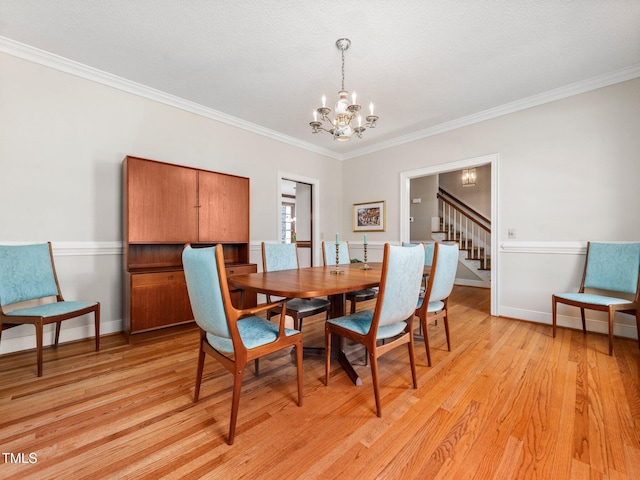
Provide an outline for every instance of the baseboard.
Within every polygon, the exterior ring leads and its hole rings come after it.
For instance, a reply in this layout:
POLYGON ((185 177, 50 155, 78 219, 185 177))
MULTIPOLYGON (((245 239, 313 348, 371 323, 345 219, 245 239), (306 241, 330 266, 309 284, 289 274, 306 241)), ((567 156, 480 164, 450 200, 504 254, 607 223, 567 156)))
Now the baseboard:
MULTIPOLYGON (((3 332, 2 339, 0 343, 0 355, 20 351, 28 350, 36 348, 36 339, 34 327, 28 325, 11 328, 3 332), (11 338, 10 335, 20 328, 24 330, 30 329, 32 333, 26 333, 11 338)), ((66 329, 63 321, 60 336, 60 344, 94 337, 95 333, 93 322, 91 320, 90 324, 75 326, 66 329)), ((110 321, 101 321, 100 326, 100 336, 123 331, 123 320, 112 320, 110 321)), ((43 342, 43 346, 54 345, 55 325, 51 324, 44 327, 43 342)))
MULTIPOLYGON (((499 316, 534 322, 551 326, 552 324, 552 313, 541 312, 507 307, 499 307, 499 316)), ((635 324, 635 317, 627 316, 633 320, 633 325, 614 323, 614 335, 620 337, 634 339, 638 339, 638 333, 635 324)), ((608 322, 588 317, 590 311, 586 310, 586 325, 587 331, 608 334, 608 322)), ((582 330, 582 323, 580 317, 574 317, 563 315, 557 315, 557 326, 582 330)))

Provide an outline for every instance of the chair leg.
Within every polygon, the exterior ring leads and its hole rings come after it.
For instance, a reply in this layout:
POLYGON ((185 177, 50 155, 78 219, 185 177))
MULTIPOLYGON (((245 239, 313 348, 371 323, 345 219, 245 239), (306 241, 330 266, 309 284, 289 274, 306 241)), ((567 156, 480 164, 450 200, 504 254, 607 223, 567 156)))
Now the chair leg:
POLYGON ((585 310, 584 308, 580 308, 583 331, 583 335, 587 333, 586 328, 585 314, 585 310))
POLYGON ((425 345, 428 366, 431 366, 431 362, 430 347, 428 335, 428 327, 427 323, 425 319, 420 318, 421 323, 423 332, 423 336, 425 345))
POLYGON ((356 301, 355 299, 351 299, 350 306, 350 314, 352 314, 356 313, 356 301))
POLYGON ((325 386, 328 386, 330 378, 330 370, 331 348, 331 332, 325 327, 325 386))
POLYGON ((448 313, 447 311, 444 317, 444 323, 446 336, 447 342, 448 351, 451 351, 450 344, 450 333, 448 321, 448 313))
POLYGON ((237 368, 234 374, 234 382, 232 398, 232 405, 230 422, 228 442, 229 445, 232 445, 234 441, 240 397, 244 370, 244 366, 241 366, 236 364, 237 368))
POLYGON ((194 404, 198 401, 199 397, 200 389, 203 373, 204 363, 206 354, 202 348, 202 341, 201 339, 200 349, 198 359, 197 371, 196 378, 194 394, 194 404))
POLYGON ((414 389, 417 389, 417 379, 415 359, 415 348, 413 334, 411 328, 410 335, 410 340, 408 344, 408 348, 410 364, 412 376, 413 386, 414 389))
POLYGON ((54 348, 57 348, 59 341, 60 332, 61 328, 61 321, 57 322, 56 321, 55 331, 54 348))
POLYGON ((608 331, 609 347, 609 356, 612 356, 613 348, 613 337, 614 315, 614 311, 610 309, 609 312, 608 316, 609 324, 608 331))
POLYGON ((257 378, 259 375, 259 358, 256 358, 254 361, 254 374, 257 378))
POLYGON ((43 371, 43 325, 41 321, 35 325, 36 331, 37 356, 37 376, 41 378, 43 371))
POLYGON ((296 355, 297 378, 298 400, 298 406, 302 406, 303 400, 303 352, 302 341, 295 347, 296 355))
POLYGON ((100 351, 100 305, 98 302, 97 308, 94 312, 95 334, 95 339, 96 351, 100 351))
POLYGON ((556 336, 556 320, 557 302, 554 295, 553 297, 552 295, 552 335, 554 339, 556 336))
POLYGON ((382 417, 382 410, 380 400, 379 388, 378 369, 378 365, 377 358, 374 351, 369 350, 372 378, 372 382, 373 386, 376 405, 376 413, 378 417, 382 417))
MULTIPOLYGON (((636 309, 636 314, 635 312, 637 329, 638 344, 639 348, 640 348, 640 309, 636 309)), ((0 327, 1 329, 1 324, 0 327)), ((0 332, 1 334, 1 330, 0 332)))

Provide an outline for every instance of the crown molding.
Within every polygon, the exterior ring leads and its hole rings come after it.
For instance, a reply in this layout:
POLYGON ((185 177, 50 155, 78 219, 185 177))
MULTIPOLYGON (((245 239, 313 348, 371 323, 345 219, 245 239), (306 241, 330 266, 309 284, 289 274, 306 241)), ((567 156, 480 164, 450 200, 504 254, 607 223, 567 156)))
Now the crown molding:
POLYGON ((618 70, 535 95, 493 108, 405 135, 356 150, 348 154, 343 155, 344 160, 372 153, 450 131, 523 110, 591 91, 640 77, 640 63, 618 70))
POLYGON ((640 77, 640 63, 625 68, 552 90, 425 129, 355 150, 349 153, 338 153, 275 131, 184 99, 138 83, 22 43, 0 36, 0 52, 20 58, 129 93, 155 101, 223 123, 308 151, 342 161, 387 149, 505 115, 565 98, 640 77))
POLYGON ((224 113, 167 93, 80 63, 34 47, 0 36, 0 52, 4 53, 76 76, 88 80, 173 107, 210 119, 261 135, 268 138, 338 160, 343 160, 342 155, 327 149, 314 145, 224 113))

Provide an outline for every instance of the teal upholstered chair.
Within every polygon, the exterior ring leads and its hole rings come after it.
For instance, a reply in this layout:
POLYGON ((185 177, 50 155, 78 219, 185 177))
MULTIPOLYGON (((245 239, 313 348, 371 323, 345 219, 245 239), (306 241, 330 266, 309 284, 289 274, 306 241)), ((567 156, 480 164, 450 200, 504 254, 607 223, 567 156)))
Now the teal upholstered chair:
MULTIPOLYGON (((355 313, 357 303, 375 298, 376 290, 372 289, 365 289, 347 293, 346 298, 350 303, 350 312, 351 314, 355 313)), ((336 244, 322 241, 323 264, 326 266, 336 266, 336 244)), ((351 264, 351 259, 348 242, 338 242, 338 259, 339 265, 351 264)))
POLYGON ((416 314, 420 319, 422 332, 424 340, 428 365, 431 366, 431 361, 428 331, 428 324, 442 318, 445 329, 448 350, 450 351, 450 334, 448 318, 448 298, 452 291, 455 282, 459 253, 458 245, 454 243, 447 244, 441 243, 434 244, 433 259, 424 297, 419 298, 416 308, 416 314))
POLYGON ((408 345, 409 360, 414 388, 417 388, 413 332, 413 319, 416 303, 419 297, 422 277, 424 257, 424 249, 421 244, 411 249, 385 244, 380 286, 375 310, 365 310, 349 315, 332 319, 325 323, 326 373, 326 386, 330 380, 331 336, 335 334, 361 344, 365 346, 370 360, 377 416, 381 418, 382 412, 379 391, 378 368, 378 358, 393 348, 404 344, 408 345), (383 344, 378 343, 383 340, 388 340, 383 344))
POLYGON ((281 314, 279 326, 257 315, 259 313, 273 308, 276 304, 265 304, 257 307, 239 310, 234 307, 231 300, 225 270, 222 246, 202 248, 196 248, 186 245, 182 257, 188 292, 195 320, 200 330, 200 345, 194 396, 194 402, 198 401, 204 366, 205 354, 209 354, 216 359, 234 375, 231 416, 228 443, 232 444, 234 439, 243 375, 247 363, 260 357, 296 345, 298 405, 302 406, 302 335, 300 331, 284 328, 285 314, 281 314))
POLYGON ((616 311, 635 315, 640 347, 640 243, 611 244, 605 243, 594 243, 588 242, 585 265, 580 287, 578 293, 557 293, 552 296, 552 313, 553 337, 556 337, 557 303, 574 306, 580 308, 583 331, 586 335, 585 309, 608 312, 609 356, 613 351, 613 339, 614 315, 616 311))
MULTIPOLYGON (((432 265, 434 253, 435 245, 433 241, 428 243, 423 243, 425 250, 425 261, 424 263, 425 267, 431 267, 432 265)), ((424 287, 426 291, 426 285, 427 279, 430 273, 428 271, 424 276, 424 287)), ((411 247, 417 244, 411 243, 403 243, 403 246, 411 247)))
MULTIPOLYGON (((298 269, 299 267, 297 249, 297 245, 293 243, 287 244, 269 244, 262 242, 262 250, 263 272, 298 269)), ((292 316, 294 323, 294 328, 301 330, 303 319, 326 311, 326 317, 328 320, 331 303, 326 299, 318 298, 301 299, 297 298, 288 300, 286 304, 286 315, 292 316)), ((269 312, 269 316, 279 314, 281 309, 278 307, 269 312)), ((267 302, 272 301, 271 297, 267 296, 267 302)))
POLYGON ((3 329, 23 324, 34 324, 36 332, 37 362, 37 375, 42 377, 43 363, 43 325, 56 323, 54 346, 58 346, 62 321, 90 313, 94 313, 95 333, 95 350, 100 351, 100 302, 65 301, 60 290, 55 268, 51 246, 51 242, 44 244, 13 246, 0 246, 0 337, 3 329), (46 299, 55 301, 34 306, 33 303, 40 303, 46 299))

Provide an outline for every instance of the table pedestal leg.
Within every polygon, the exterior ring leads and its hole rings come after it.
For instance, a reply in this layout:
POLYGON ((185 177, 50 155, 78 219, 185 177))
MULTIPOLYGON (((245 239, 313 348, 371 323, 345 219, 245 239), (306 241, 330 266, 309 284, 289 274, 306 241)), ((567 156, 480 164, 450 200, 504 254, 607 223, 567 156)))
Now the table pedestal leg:
MULTIPOLYGON (((332 358, 336 358, 351 380, 356 386, 360 386, 363 384, 361 379, 347 358, 344 352, 344 339, 338 335, 334 334, 331 337, 331 344, 332 358)), ((345 315, 345 310, 346 296, 344 293, 329 296, 331 307, 330 318, 336 318, 345 315)))

